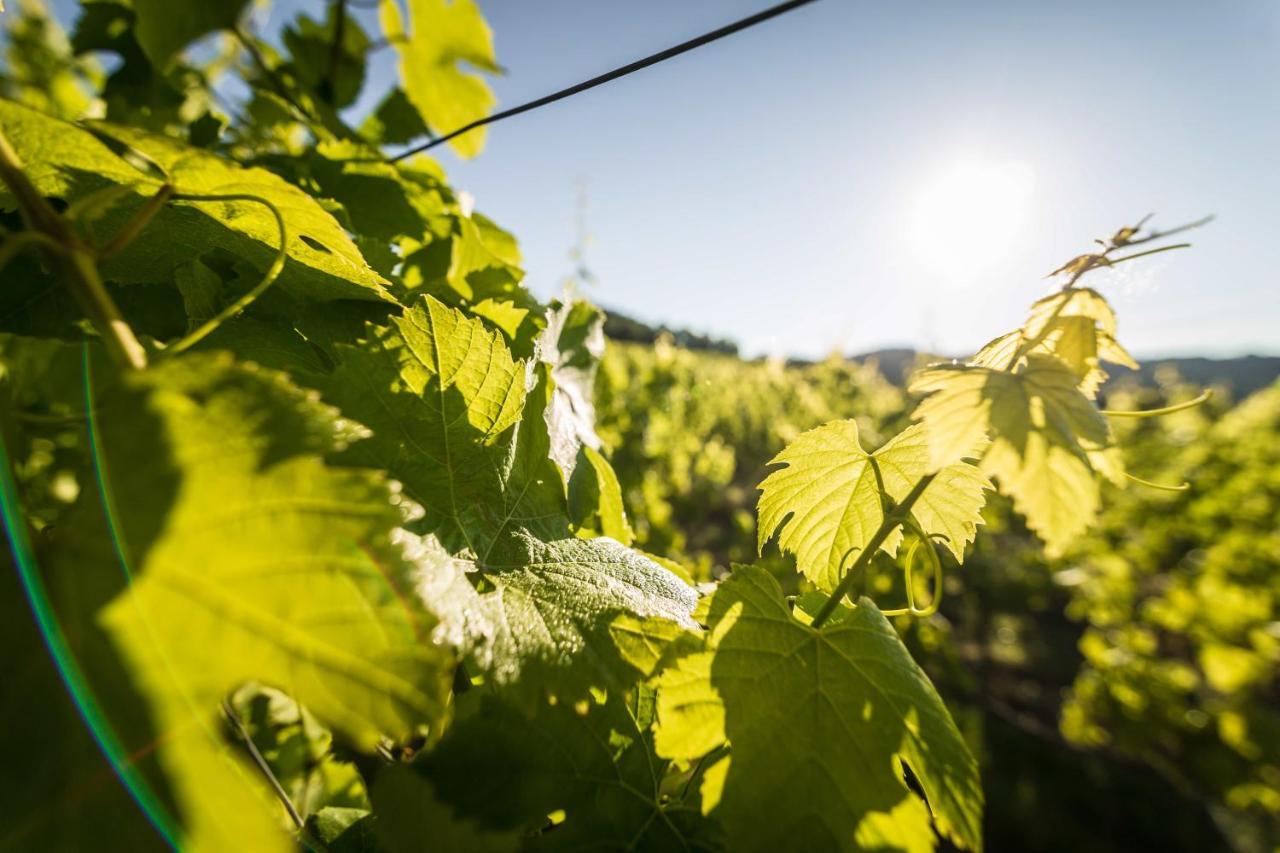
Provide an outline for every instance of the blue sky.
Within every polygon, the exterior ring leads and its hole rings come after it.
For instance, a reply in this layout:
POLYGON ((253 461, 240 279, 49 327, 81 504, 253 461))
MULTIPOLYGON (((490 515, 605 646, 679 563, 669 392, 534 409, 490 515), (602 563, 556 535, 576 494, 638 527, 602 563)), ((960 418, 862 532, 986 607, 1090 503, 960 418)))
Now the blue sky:
MULTIPOLYGON (((1196 247, 1097 276, 1121 315, 1120 337, 1137 355, 1280 353, 1280 214, 1280 4, 1273 2, 945 2, 921 0, 908 4, 825 0, 610 85, 492 127, 486 152, 472 162, 441 155, 454 182, 522 241, 530 287, 543 296, 557 292, 570 268, 579 184, 586 185, 594 300, 630 314, 734 338, 745 352, 811 356, 908 344, 961 355, 1022 321, 1026 305, 1048 288, 1043 275, 1119 225, 1153 210, 1166 227, 1213 212, 1219 220, 1190 236, 1196 247)), ((492 82, 503 107, 545 94, 763 8, 769 0, 493 0, 482 2, 506 76, 492 82)), ((375 88, 394 71, 388 50, 373 67, 375 88)), ((293 0, 284 9, 321 5, 293 0)))

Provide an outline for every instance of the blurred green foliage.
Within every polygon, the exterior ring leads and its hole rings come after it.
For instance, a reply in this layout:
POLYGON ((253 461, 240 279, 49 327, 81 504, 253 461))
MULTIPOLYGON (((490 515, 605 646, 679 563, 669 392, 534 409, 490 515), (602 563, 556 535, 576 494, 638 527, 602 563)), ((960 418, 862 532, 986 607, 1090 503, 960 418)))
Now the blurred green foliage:
MULTIPOLYGON (((731 355, 682 349, 665 336, 651 346, 609 342, 596 384, 597 429, 617 471, 630 519, 642 548, 686 562, 698 580, 710 579, 714 567, 756 560, 755 529, 756 485, 764 476, 768 460, 806 429, 833 419, 856 417, 865 442, 875 447, 907 423, 908 401, 903 392, 882 378, 873 366, 855 364, 836 358, 808 366, 789 367, 778 361, 745 362, 731 355)), ((771 549, 771 559, 781 566, 783 558, 771 549)))
MULTIPOLYGON (((999 495, 984 510, 986 525, 963 568, 949 567, 942 613, 930 620, 897 619, 897 626, 952 707, 983 763, 988 794, 987 843, 993 850, 1274 849, 1280 842, 1280 448, 1280 384, 1232 407, 1223 388, 1208 405, 1156 419, 1115 420, 1128 468, 1147 480, 1173 485, 1189 480, 1191 489, 1172 493, 1135 485, 1107 489, 1100 524, 1059 560, 1046 560, 1041 545, 999 495)), ((611 341, 596 383, 598 427, 618 475, 638 547, 684 559, 699 580, 723 574, 732 563, 756 561, 755 502, 768 460, 800 432, 835 418, 856 417, 867 447, 875 447, 903 426, 912 401, 872 366, 834 358, 809 366, 682 349, 663 337, 652 346, 611 341)), ((1108 408, 1151 408, 1184 401, 1200 392, 1166 369, 1149 385, 1132 376, 1105 389, 1108 408)), ((893 598, 892 572, 879 571, 877 595, 893 598)), ((769 544, 764 562, 778 570, 790 563, 769 544)))

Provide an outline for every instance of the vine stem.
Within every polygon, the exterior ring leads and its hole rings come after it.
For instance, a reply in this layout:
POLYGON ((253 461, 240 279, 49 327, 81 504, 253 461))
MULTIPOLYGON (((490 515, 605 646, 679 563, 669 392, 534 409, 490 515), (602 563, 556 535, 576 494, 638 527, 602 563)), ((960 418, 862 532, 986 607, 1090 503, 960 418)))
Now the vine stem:
POLYGON ((273 791, 286 810, 290 818, 300 832, 305 832, 305 823, 288 795, 285 791, 251 737, 239 716, 228 700, 224 699, 221 703, 221 710, 245 746, 258 769, 265 777, 273 791))
POLYGON ((95 254, 91 248, 83 243, 71 227, 43 197, 26 174, 21 161, 4 133, 0 128, 0 175, 15 197, 25 222, 33 230, 44 234, 58 248, 54 248, 46 241, 41 241, 54 265, 101 336, 111 357, 122 366, 134 369, 144 369, 147 363, 146 353, 108 293, 97 269, 95 254))
POLYGON ((905 497, 889 513, 885 514, 880 525, 843 578, 811 622, 811 628, 820 628, 830 617, 840 602, 848 593, 855 579, 867 566, 887 537, 906 521, 912 508, 929 485, 937 476, 936 472, 922 477, 905 497))

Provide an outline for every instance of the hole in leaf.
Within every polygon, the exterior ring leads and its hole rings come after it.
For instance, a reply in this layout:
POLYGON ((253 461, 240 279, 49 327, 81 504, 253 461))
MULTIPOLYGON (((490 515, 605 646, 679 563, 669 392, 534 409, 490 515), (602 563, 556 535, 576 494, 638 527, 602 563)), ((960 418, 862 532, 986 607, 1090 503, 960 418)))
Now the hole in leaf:
POLYGON ((299 235, 299 239, 303 241, 308 246, 313 249, 327 254, 331 254, 331 252, 328 248, 318 241, 311 237, 306 235, 299 235))

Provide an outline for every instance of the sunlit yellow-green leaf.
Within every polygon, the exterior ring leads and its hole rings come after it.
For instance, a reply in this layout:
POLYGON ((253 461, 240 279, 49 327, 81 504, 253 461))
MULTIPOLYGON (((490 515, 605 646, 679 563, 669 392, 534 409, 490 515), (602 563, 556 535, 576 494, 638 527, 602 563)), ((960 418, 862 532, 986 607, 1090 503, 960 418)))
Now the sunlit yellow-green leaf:
MULTIPOLYGON (((973 465, 956 459, 935 470, 922 427, 909 427, 872 454, 861 447, 856 420, 834 421, 802 434, 770 462, 781 466, 760 484, 758 537, 761 547, 777 533, 781 549, 796 554, 798 570, 825 590, 835 589, 850 555, 865 547, 884 519, 882 491, 895 501, 903 499, 923 476, 938 471, 915 505, 912 511, 926 533, 946 536, 945 543, 959 562, 963 560, 964 548, 974 538, 986 489, 992 486, 973 465)), ((902 536, 900 529, 888 538, 881 547, 889 554, 895 553, 902 536)), ((971 450, 980 447, 981 438, 970 444, 971 450)))
POLYGON ((873 849, 932 850, 934 841, 930 823, 960 847, 981 849, 982 796, 977 764, 933 687, 874 604, 864 598, 848 618, 817 630, 792 618, 776 581, 763 569, 740 566, 714 593, 708 609, 705 650, 683 658, 658 676, 656 749, 663 757, 695 760, 726 742, 731 746, 710 786, 704 786, 704 809, 725 828, 729 850, 851 851, 873 849), (901 764, 907 765, 922 785, 928 806, 904 785, 901 764))
POLYGON ((407 565, 390 535, 402 517, 387 481, 372 471, 327 465, 324 457, 360 432, 276 373, 233 363, 225 354, 178 359, 103 386, 91 432, 101 490, 85 490, 71 535, 51 549, 50 573, 67 584, 73 572, 86 589, 94 575, 122 586, 96 617, 147 706, 156 737, 158 759, 177 800, 188 845, 197 849, 229 849, 248 831, 269 846, 277 807, 256 773, 248 772, 227 748, 219 702, 244 683, 256 681, 288 693, 359 749, 371 751, 382 736, 437 735, 446 712, 451 655, 431 641, 432 617, 412 599, 407 565), (265 816, 256 829, 244 828, 254 815, 265 816))
MULTIPOLYGON (((492 36, 475 0, 410 0, 407 33, 396 0, 382 0, 379 6, 384 34, 395 46, 400 58, 401 83, 409 100, 417 109, 426 125, 437 134, 446 133, 487 115, 496 100, 484 78, 464 68, 464 64, 491 74, 500 73, 493 54, 492 36)), ((483 147, 486 131, 479 129, 454 139, 449 145, 462 157, 476 156, 483 147)))
POLYGON ((1053 551, 1061 551, 1086 528, 1098 509, 1098 487, 1091 459, 1095 458, 1108 476, 1116 477, 1119 461, 1113 455, 1101 455, 1110 445, 1110 432, 1104 417, 1078 387, 1079 377, 1065 362, 1054 356, 1032 353, 1016 372, 975 365, 941 365, 922 370, 913 377, 911 391, 929 394, 913 415, 922 422, 935 464, 955 458, 985 436, 992 441, 981 462, 983 471, 996 478, 1000 489, 1013 497, 1016 508, 1053 551))

